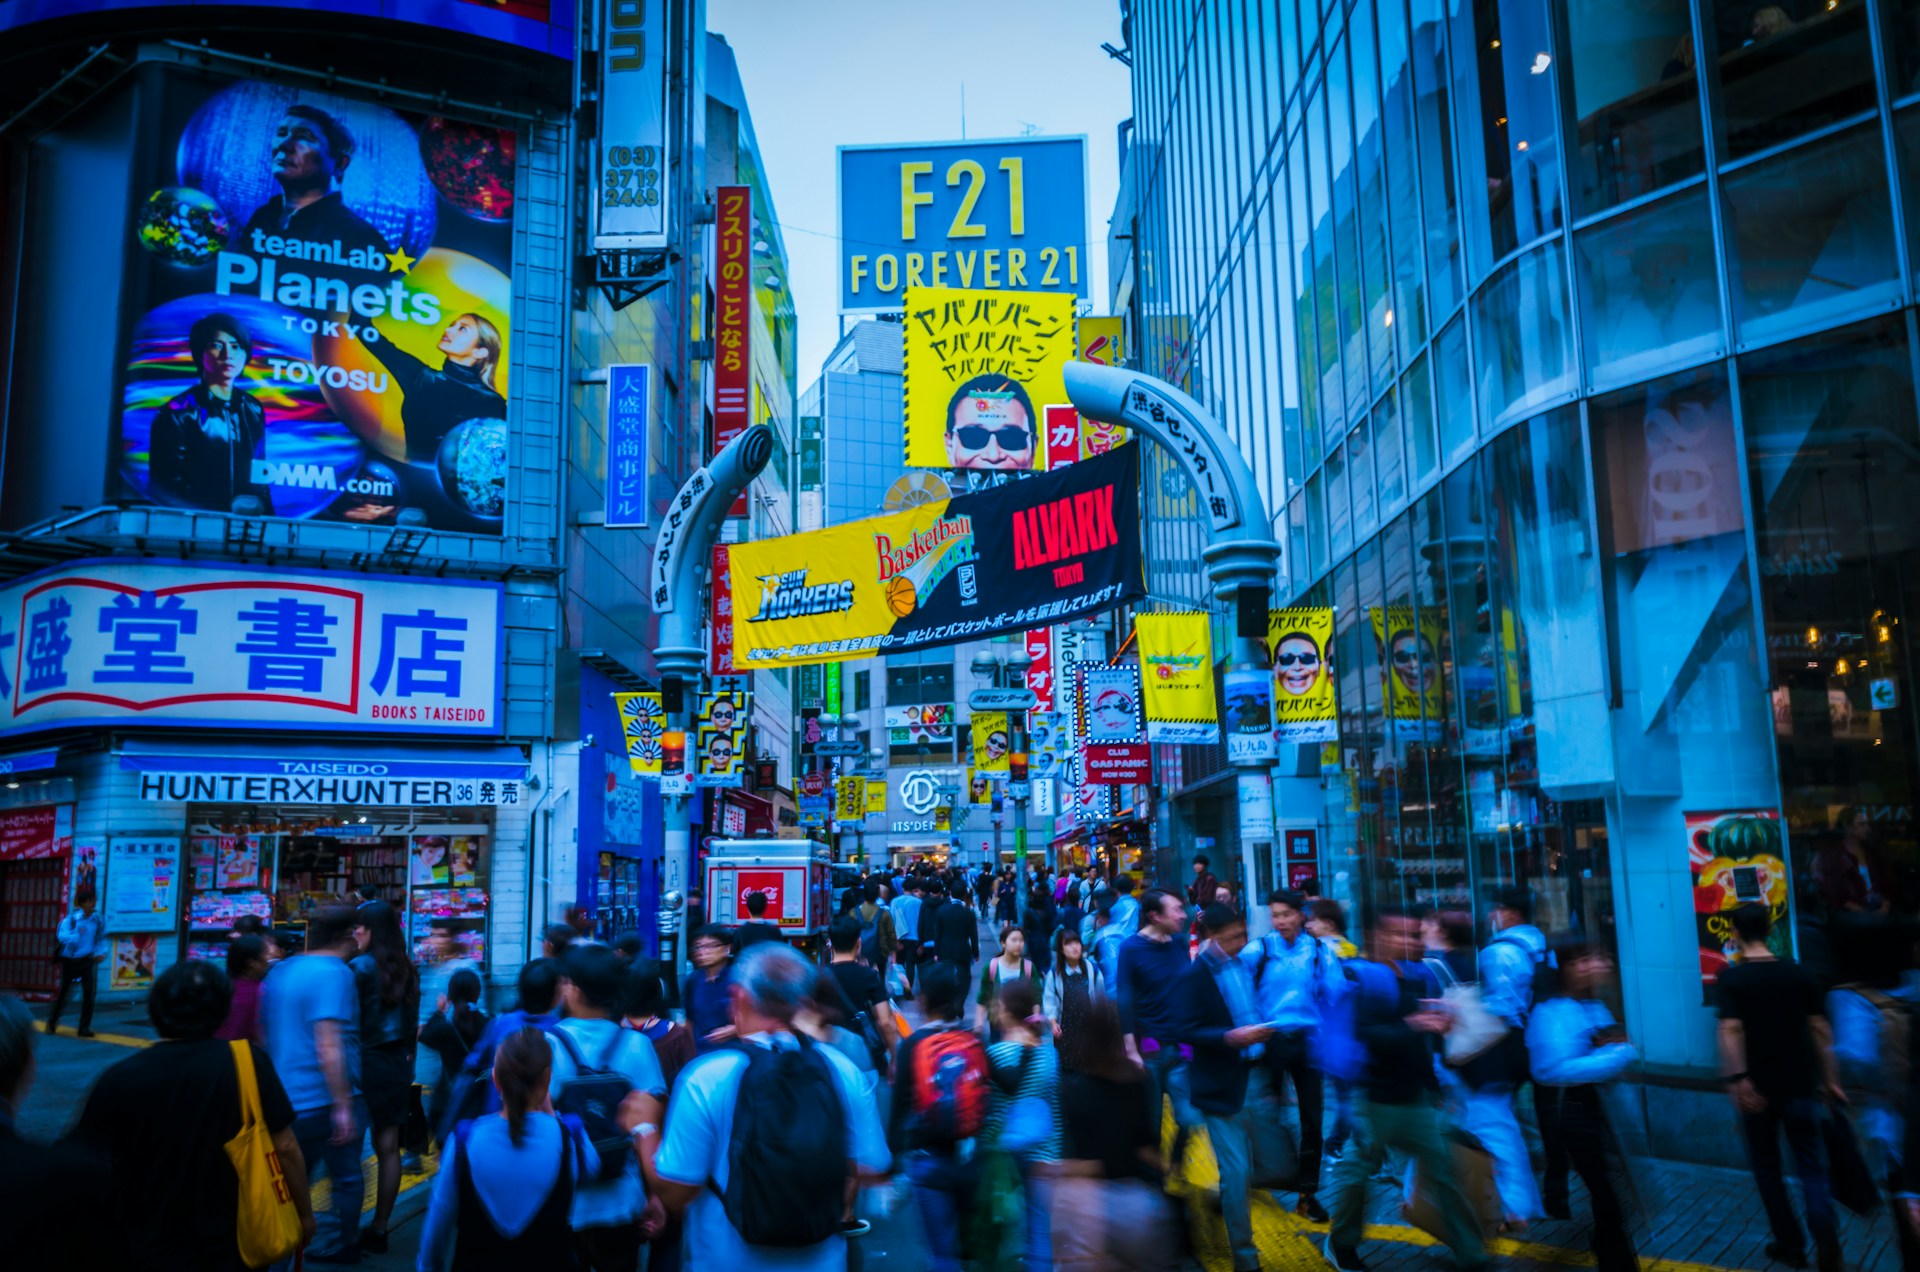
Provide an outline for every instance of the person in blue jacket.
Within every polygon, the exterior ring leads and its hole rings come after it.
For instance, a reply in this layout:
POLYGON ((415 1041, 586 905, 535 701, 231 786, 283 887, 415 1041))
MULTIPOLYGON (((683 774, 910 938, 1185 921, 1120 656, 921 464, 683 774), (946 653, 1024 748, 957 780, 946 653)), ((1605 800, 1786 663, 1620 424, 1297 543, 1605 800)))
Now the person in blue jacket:
POLYGON ((1548 1197, 1566 1197, 1565 1169, 1569 1163, 1588 1189, 1593 1213, 1591 1248, 1601 1272, 1628 1272, 1639 1267, 1629 1221, 1613 1175, 1625 1164, 1607 1115, 1602 1085, 1618 1078, 1638 1056, 1601 996, 1614 973, 1611 959, 1597 947, 1577 943, 1557 951, 1558 969, 1543 965, 1535 981, 1535 1005, 1527 1025, 1526 1038, 1532 1076, 1537 1088, 1557 1096, 1558 1152, 1549 1158, 1548 1197), (1559 1180, 1554 1179, 1555 1158, 1559 1158, 1559 1180))

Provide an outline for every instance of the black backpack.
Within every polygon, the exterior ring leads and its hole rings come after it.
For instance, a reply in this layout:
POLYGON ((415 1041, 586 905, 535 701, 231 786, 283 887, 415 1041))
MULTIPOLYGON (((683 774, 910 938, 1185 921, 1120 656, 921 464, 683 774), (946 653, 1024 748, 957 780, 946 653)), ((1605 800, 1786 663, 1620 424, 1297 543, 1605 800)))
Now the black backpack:
POLYGON ((626 1040, 627 1032, 617 1030, 598 1067, 589 1067, 573 1038, 563 1027, 551 1031, 568 1053, 577 1073, 554 1092, 552 1101, 555 1113, 577 1117, 600 1159, 596 1180, 615 1180, 624 1174, 632 1149, 632 1138, 619 1122, 620 1105, 634 1089, 626 1075, 611 1067, 614 1056, 626 1040))
POLYGON ((728 1220, 747 1244, 789 1248, 813 1246, 842 1230, 847 1201, 848 1137, 844 1111, 829 1060, 809 1037, 796 1034, 798 1049, 740 1044, 746 1058, 736 1097, 728 1154, 729 1180, 721 1195, 728 1220))

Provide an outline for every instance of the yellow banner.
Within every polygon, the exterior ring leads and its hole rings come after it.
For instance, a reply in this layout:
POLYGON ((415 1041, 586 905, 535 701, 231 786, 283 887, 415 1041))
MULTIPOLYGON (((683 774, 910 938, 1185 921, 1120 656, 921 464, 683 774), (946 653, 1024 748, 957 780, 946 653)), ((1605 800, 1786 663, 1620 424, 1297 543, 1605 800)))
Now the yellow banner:
POLYGON ((1443 728, 1444 708, 1438 658, 1440 615, 1428 611, 1417 614, 1409 606, 1370 607, 1370 620, 1380 654, 1386 714, 1402 736, 1439 734, 1443 728), (1411 727, 1416 722, 1424 722, 1418 730, 1411 727))
POLYGON ((661 774, 662 749, 661 740, 666 728, 666 719, 660 694, 656 692, 625 692, 612 695, 621 719, 626 751, 632 772, 638 776, 658 779, 661 774))
POLYGON ((878 779, 865 779, 865 815, 885 814, 887 808, 887 790, 885 781, 878 779))
POLYGON ((1010 772, 1011 733, 1008 712, 974 712, 972 716, 971 733, 972 765, 975 772, 983 774, 1006 774, 1010 772))
MULTIPOLYGON (((1111 367, 1122 367, 1125 362, 1125 319, 1121 316, 1083 317, 1077 320, 1078 360, 1111 367)), ((1129 435, 1125 427, 1080 417, 1080 457, 1084 459, 1104 453, 1125 442, 1129 435)))
POLYGON ((992 801, 994 782, 989 774, 978 771, 972 766, 968 767, 968 803, 975 805, 990 805, 992 801))
POLYGON ((1142 693, 1148 741, 1164 743, 1207 743, 1219 741, 1219 733, 1209 615, 1198 613, 1150 613, 1136 616, 1136 632, 1141 664, 1142 693))
POLYGON ((997 471, 1034 471, 1047 467, 1040 425, 1045 406, 1068 403, 1060 370, 1075 354, 1073 295, 912 287, 905 293, 904 410, 906 466, 997 471))
POLYGON ((1277 742, 1320 743, 1338 741, 1336 690, 1330 660, 1334 612, 1329 608, 1293 608, 1269 611, 1267 643, 1274 674, 1275 737, 1277 742))
POLYGON ((866 779, 858 776, 844 776, 835 781, 835 819, 844 823, 862 822, 866 812, 866 779))

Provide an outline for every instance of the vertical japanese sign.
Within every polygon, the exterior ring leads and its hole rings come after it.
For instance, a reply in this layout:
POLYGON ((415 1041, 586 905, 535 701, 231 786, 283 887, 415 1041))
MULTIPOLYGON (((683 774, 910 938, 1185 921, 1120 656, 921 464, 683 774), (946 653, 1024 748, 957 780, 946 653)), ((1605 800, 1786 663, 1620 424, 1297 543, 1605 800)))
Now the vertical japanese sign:
POLYGON ((1148 741, 1164 743, 1212 743, 1219 739, 1214 684, 1210 618, 1203 613, 1154 613, 1136 617, 1148 741))
POLYGON ((30 575, 0 589, 0 732, 125 721, 161 725, 223 724, 259 728, 496 734, 500 731, 503 592, 499 584, 189 564, 104 561, 30 575))
POLYGON ((608 367, 608 397, 606 431, 605 525, 610 529, 647 526, 648 430, 650 367, 646 365, 615 365, 608 367))
POLYGON ((744 785, 746 732, 751 713, 751 696, 743 692, 725 691, 702 695, 696 725, 697 769, 695 785, 703 787, 738 787, 744 785))
MULTIPOLYGON (((1125 361, 1124 334, 1125 319, 1121 315, 1079 318, 1077 326, 1079 360, 1110 367, 1122 367, 1125 361)), ((1129 433, 1125 427, 1089 419, 1079 420, 1079 449, 1083 459, 1103 454, 1126 441, 1129 433)))
POLYGON ((1052 711, 1055 705, 1054 663, 1052 628, 1040 628, 1026 632, 1026 652, 1031 662, 1026 673, 1026 686, 1035 694, 1035 710, 1052 711))
POLYGON ((1324 743, 1338 741, 1335 683, 1330 668, 1333 615, 1331 608, 1301 607, 1269 611, 1267 641, 1273 666, 1276 743, 1324 743))
MULTIPOLYGON (((751 425, 752 387, 751 379, 752 233, 752 200, 749 186, 721 186, 717 192, 713 384, 713 454, 717 454, 751 425)), ((746 508, 744 492, 728 515, 745 516, 746 508)))
POLYGON ((735 675, 734 656, 733 594, 731 558, 726 545, 717 545, 713 548, 711 569, 710 675, 735 675))
POLYGON ((834 814, 836 821, 846 824, 862 823, 866 814, 867 800, 866 779, 859 776, 842 776, 835 781, 835 801, 834 814))
POLYGON ((1047 454, 1039 444, 1040 408, 1067 402, 1061 370, 1074 354, 1074 300, 1070 295, 928 288, 911 289, 906 296, 903 378, 906 462, 908 466, 987 471, 1030 471, 1043 467, 1047 454))
POLYGON ((594 242, 596 250, 652 250, 666 248, 670 234, 669 203, 664 177, 668 169, 667 65, 669 48, 665 0, 603 0, 607 21, 600 80, 601 138, 598 144, 594 242))
POLYGON ((661 776, 662 740, 666 730, 666 719, 661 694, 657 692, 614 693, 614 700, 622 722, 623 734, 631 772, 636 776, 657 779, 661 776))
POLYGON ((1080 456, 1081 427, 1079 413, 1070 405, 1047 405, 1043 410, 1047 440, 1046 465, 1050 472, 1074 463, 1080 456))

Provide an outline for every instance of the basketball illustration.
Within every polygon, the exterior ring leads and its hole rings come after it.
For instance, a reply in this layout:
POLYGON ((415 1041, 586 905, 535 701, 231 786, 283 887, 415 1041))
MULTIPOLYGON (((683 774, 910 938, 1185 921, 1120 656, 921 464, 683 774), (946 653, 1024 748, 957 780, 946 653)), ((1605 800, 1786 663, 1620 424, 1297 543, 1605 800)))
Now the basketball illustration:
POLYGON ((915 588, 910 580, 901 576, 896 576, 887 582, 884 592, 887 603, 896 616, 903 617, 913 612, 917 603, 915 588))

